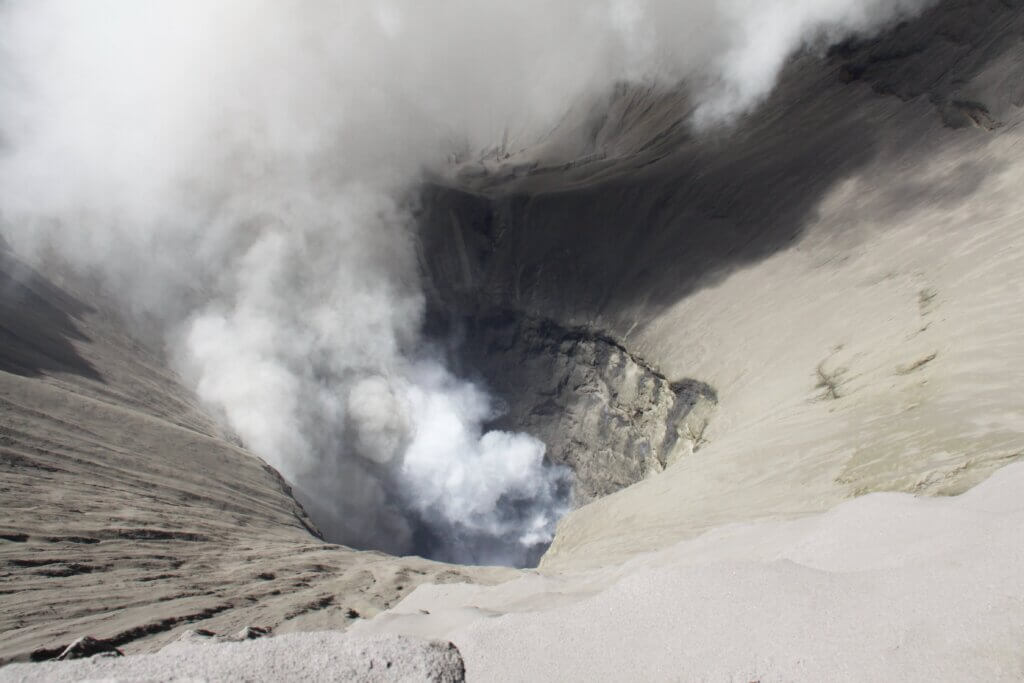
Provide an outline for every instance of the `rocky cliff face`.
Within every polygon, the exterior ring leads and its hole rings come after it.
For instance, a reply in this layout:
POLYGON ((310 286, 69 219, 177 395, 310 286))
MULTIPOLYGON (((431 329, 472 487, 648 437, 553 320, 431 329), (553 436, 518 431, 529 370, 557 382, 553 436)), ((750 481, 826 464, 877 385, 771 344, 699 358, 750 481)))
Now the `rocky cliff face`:
POLYGON ((703 446, 703 435, 717 400, 713 387, 692 379, 673 382, 610 338, 583 328, 568 328, 550 320, 539 320, 508 310, 487 312, 460 320, 458 342, 453 354, 465 373, 480 376, 505 403, 505 413, 494 421, 493 428, 527 432, 545 442, 550 462, 569 467, 573 474, 573 500, 576 507, 626 487, 662 470, 703 446))

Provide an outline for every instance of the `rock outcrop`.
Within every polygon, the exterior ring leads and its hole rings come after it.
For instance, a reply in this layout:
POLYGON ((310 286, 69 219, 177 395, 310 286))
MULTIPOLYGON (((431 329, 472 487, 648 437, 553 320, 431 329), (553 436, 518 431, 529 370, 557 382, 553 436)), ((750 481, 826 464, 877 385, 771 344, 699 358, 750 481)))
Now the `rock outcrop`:
POLYGON ((455 352, 465 374, 479 374, 496 394, 504 399, 506 411, 491 426, 529 433, 545 442, 549 460, 572 469, 574 502, 578 507, 662 471, 674 461, 699 449, 717 399, 714 389, 698 380, 671 381, 609 337, 581 328, 566 328, 553 321, 533 319, 510 311, 492 311, 460 321, 460 343, 455 352))

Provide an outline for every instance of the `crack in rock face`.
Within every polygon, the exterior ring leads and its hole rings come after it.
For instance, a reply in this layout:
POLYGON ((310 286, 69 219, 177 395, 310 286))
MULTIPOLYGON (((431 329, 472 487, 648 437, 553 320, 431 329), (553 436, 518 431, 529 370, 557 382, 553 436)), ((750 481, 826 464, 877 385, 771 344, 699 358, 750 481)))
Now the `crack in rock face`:
POLYGON ((458 320, 459 342, 455 359, 466 373, 479 375, 506 404, 502 415, 489 427, 528 433, 546 443, 549 461, 568 466, 573 472, 573 505, 579 506, 629 486, 701 447, 703 430, 718 400, 714 388, 695 380, 672 382, 612 339, 589 330, 565 327, 551 320, 535 318, 509 310, 500 310, 458 320))

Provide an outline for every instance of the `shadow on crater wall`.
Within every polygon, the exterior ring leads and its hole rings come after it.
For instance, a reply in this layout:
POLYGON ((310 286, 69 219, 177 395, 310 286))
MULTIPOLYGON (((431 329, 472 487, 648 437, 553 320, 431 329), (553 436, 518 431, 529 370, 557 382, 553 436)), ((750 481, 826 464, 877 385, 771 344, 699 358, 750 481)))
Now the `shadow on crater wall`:
POLYGON ((70 373, 101 382, 103 378, 92 364, 77 352, 74 341, 85 342, 90 340, 79 331, 76 319, 95 311, 91 307, 57 287, 37 271, 15 257, 0 238, 0 371, 30 377, 56 372, 70 373))
MULTIPOLYGON (((551 173, 485 186, 476 180, 461 188, 433 187, 426 190, 422 217, 424 263, 437 307, 475 316, 500 307, 609 333, 621 340, 632 329, 640 328, 667 307, 741 269, 797 244, 814 218, 823 196, 837 183, 882 158, 914 169, 942 147, 998 134, 1000 118, 1024 102, 1024 76, 1019 69, 995 79, 987 69, 1021 50, 1024 16, 1020 1, 992 0, 969 2, 949 0, 872 42, 839 46, 825 59, 805 54, 790 65, 770 99, 728 133, 696 137, 682 125, 671 128, 674 152, 664 158, 622 157, 613 173, 606 162, 593 182, 582 182, 577 168, 571 183, 551 173)), ((891 188, 892 208, 964 199, 1000 167, 970 162, 952 172, 949 182, 923 183, 913 177, 891 188)), ((659 107, 678 106, 679 97, 651 95, 647 106, 661 127, 666 119, 659 107)), ((663 128, 649 131, 651 139, 666 134, 663 128)))

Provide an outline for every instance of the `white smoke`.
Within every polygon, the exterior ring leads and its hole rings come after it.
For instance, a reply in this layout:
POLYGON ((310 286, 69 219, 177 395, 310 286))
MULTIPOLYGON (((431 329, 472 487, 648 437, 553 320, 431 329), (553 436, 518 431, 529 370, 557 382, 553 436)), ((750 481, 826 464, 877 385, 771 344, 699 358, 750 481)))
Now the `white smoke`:
POLYGON ((454 150, 483 150, 508 133, 525 146, 551 130, 572 104, 624 80, 689 83, 700 103, 694 121, 711 126, 747 111, 768 94, 787 58, 796 50, 875 30, 924 6, 924 0, 516 0, 379 0, 0 0, 0 220, 10 242, 25 254, 45 245, 81 268, 97 271, 132 307, 165 320, 174 357, 205 401, 220 411, 251 449, 283 471, 333 539, 402 553, 430 545, 439 556, 476 561, 520 561, 549 539, 565 504, 566 472, 543 464, 544 445, 526 434, 483 433, 495 413, 485 390, 455 377, 424 349, 421 333, 424 306, 407 197, 426 169, 438 169, 454 150))

